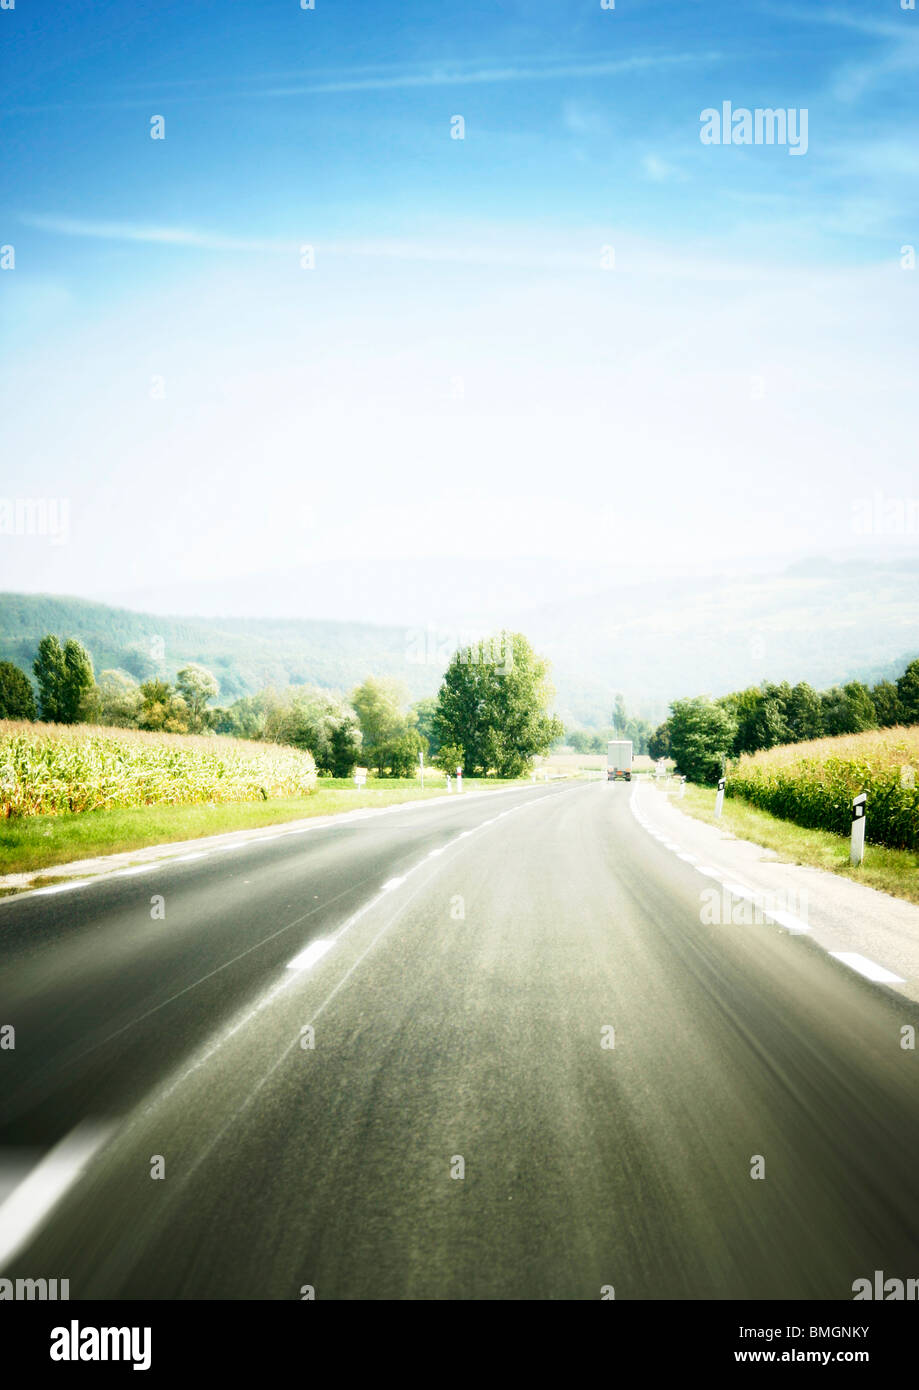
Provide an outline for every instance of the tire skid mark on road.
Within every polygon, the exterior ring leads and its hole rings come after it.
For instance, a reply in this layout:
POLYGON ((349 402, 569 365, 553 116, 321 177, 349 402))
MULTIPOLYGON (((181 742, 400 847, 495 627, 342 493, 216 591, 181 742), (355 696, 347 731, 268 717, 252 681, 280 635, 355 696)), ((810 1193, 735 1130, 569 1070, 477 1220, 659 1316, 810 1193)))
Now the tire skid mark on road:
MULTIPOLYGON (((157 1087, 131 1118, 143 1120, 168 1099, 228 1041, 302 977, 303 970, 294 970, 274 986, 251 1008, 200 1055, 181 1070, 180 1074, 164 1086, 157 1087)), ((405 897, 398 895, 399 905, 384 921, 371 940, 322 1001, 312 1012, 306 1027, 314 1027, 320 1017, 381 940, 419 894, 423 892, 430 881, 429 877, 421 882, 405 897)), ((296 1035, 218 1131, 214 1134, 183 1176, 183 1185, 188 1182, 216 1145, 257 1097, 279 1068, 301 1044, 301 1035, 296 1035)), ((331 954, 331 949, 360 919, 389 898, 389 893, 381 891, 359 909, 329 938, 324 938, 323 959, 331 954)), ((403 875, 403 883, 425 866, 427 860, 421 860, 403 875)), ((547 793, 512 809, 517 812, 536 804, 552 793, 547 793)), ((457 845, 463 836, 458 834, 444 849, 457 845)))
MULTIPOLYGON (((415 864, 396 880, 391 880, 350 916, 329 937, 321 939, 326 944, 320 956, 303 961, 309 950, 309 944, 289 964, 280 980, 268 989, 254 1005, 246 1010, 243 1016, 222 1032, 215 1043, 206 1046, 202 1055, 194 1060, 165 1093, 157 1093, 157 1099, 165 1098, 187 1076, 204 1064, 219 1048, 296 981, 303 978, 305 971, 325 956, 358 921, 388 898, 395 887, 400 887, 426 864, 426 857, 415 864), (298 960, 297 968, 289 969, 298 960)), ((301 924, 316 912, 352 891, 353 884, 331 899, 309 911, 221 965, 121 1028, 88 1051, 105 1044, 174 1001, 205 981, 294 926, 301 924)), ((554 793, 545 793, 511 810, 518 811, 537 804, 554 793)), ((385 924, 387 928, 402 912, 419 888, 397 909, 392 919, 385 924)), ((458 844, 463 835, 458 835, 441 848, 443 852, 458 844)), ((343 978, 342 984, 366 953, 365 952, 343 978)))

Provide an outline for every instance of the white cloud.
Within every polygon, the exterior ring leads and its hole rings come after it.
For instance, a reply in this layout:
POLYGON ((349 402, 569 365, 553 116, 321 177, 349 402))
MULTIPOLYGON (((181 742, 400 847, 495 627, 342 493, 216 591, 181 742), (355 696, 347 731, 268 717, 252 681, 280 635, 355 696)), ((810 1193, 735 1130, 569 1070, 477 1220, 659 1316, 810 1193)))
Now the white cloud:
POLYGON ((260 94, 264 96, 286 97, 314 94, 516 82, 590 78, 650 70, 684 64, 694 65, 719 61, 722 55, 718 52, 686 53, 634 55, 624 58, 594 61, 572 60, 541 64, 515 64, 472 67, 450 63, 437 64, 421 71, 398 70, 367 75, 342 76, 290 86, 264 89, 260 94))
POLYGON ((648 153, 642 161, 645 173, 649 179, 655 182, 664 182, 671 181, 684 182, 687 176, 680 168, 652 153, 648 153))
POLYGON ((238 237, 187 228, 117 222, 98 221, 52 215, 23 214, 20 219, 26 225, 35 229, 65 236, 166 245, 210 250, 291 252, 298 249, 299 243, 238 237))

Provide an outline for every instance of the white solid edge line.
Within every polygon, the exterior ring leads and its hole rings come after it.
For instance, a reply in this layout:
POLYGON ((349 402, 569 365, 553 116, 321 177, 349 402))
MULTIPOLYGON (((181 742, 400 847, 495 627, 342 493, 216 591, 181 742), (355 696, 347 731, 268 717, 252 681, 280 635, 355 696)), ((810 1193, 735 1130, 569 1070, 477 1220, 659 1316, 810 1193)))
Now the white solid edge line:
POLYGON ((0 1207, 0 1269, 16 1257, 78 1177, 113 1129, 112 1125, 87 1120, 82 1122, 42 1158, 0 1207))
MULTIPOLYGON (((317 817, 317 823, 281 830, 271 835, 209 847, 203 851, 174 857, 165 853, 147 865, 133 866, 129 869, 114 869, 69 883, 28 889, 20 893, 14 893, 0 902, 15 902, 27 897, 69 891, 120 877, 129 876, 176 864, 205 858, 212 854, 228 852, 254 846, 266 840, 333 827, 338 817, 334 813, 328 817, 317 817)), ((361 808, 342 814, 350 820, 416 809, 421 805, 442 804, 448 802, 445 795, 426 801, 421 799, 398 804, 394 806, 361 808)), ((502 788, 497 792, 484 791, 464 794, 472 797, 503 794, 521 790, 516 787, 502 788)), ((489 824, 524 807, 516 806, 481 824, 489 824)), ((168 850, 168 842, 164 845, 151 847, 168 850)), ((474 832, 466 830, 458 838, 474 832)))
POLYGON ((92 880, 86 879, 60 884, 54 885, 34 890, 34 894, 48 895, 67 891, 88 886, 92 880))
POLYGON ((301 971, 309 968, 325 955, 334 944, 334 938, 320 938, 312 943, 287 964, 287 969, 301 971))
POLYGON ((389 892, 399 886, 406 881, 406 876, 405 875, 392 878, 383 884, 380 890, 381 893, 389 892))
POLYGON ((857 952, 829 952, 833 957, 872 981, 891 984, 898 983, 905 983, 904 979, 857 952))

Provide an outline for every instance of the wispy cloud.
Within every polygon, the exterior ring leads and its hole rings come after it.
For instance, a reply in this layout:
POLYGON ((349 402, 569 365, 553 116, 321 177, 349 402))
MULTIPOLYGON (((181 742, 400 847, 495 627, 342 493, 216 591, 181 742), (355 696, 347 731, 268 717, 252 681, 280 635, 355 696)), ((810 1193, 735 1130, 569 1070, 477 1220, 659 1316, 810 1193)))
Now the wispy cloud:
POLYGON ((117 222, 98 221, 48 215, 23 214, 20 219, 23 224, 38 230, 64 236, 116 241, 166 245, 218 251, 269 252, 290 252, 296 250, 299 242, 236 237, 197 229, 117 222))
POLYGON ((472 67, 446 63, 433 65, 421 71, 401 70, 349 76, 338 76, 294 86, 265 88, 260 95, 280 97, 316 94, 515 82, 582 79, 642 71, 676 65, 721 61, 722 54, 716 52, 698 53, 682 53, 635 55, 626 58, 595 61, 572 59, 543 64, 515 64, 472 67))
MULTIPOLYGON (((651 71, 683 65, 711 64, 723 61, 724 55, 717 51, 687 52, 637 54, 624 58, 596 60, 574 56, 549 62, 528 60, 505 63, 459 63, 446 61, 411 67, 393 65, 329 70, 319 73, 290 75, 292 85, 264 85, 278 80, 268 75, 243 74, 236 78, 211 77, 143 84, 160 93, 166 88, 179 89, 167 98, 172 105, 209 104, 221 101, 292 98, 315 95, 404 90, 475 85, 555 81, 573 81, 651 71)), ((148 109, 151 97, 117 96, 113 96, 88 102, 79 100, 7 107, 6 117, 75 109, 148 109)))
POLYGON ((913 15, 906 11, 899 11, 900 18, 880 18, 831 5, 816 8, 795 6, 769 6, 770 12, 794 22, 825 25, 854 31, 888 43, 878 48, 875 56, 847 63, 836 73, 833 84, 833 95, 839 100, 849 102, 857 100, 865 92, 892 79, 901 78, 904 73, 919 71, 919 34, 913 24, 913 15))
MULTIPOLYGON (((768 279, 775 272, 788 277, 788 267, 770 267, 764 260, 751 265, 701 246, 696 253, 683 247, 676 255, 667 245, 608 226, 595 226, 560 234, 534 248, 529 238, 513 228, 489 228, 486 235, 467 239, 433 234, 425 239, 395 236, 384 237, 326 238, 319 234, 309 236, 318 258, 385 260, 527 272, 567 272, 575 276, 600 274, 601 252, 612 238, 616 243, 618 273, 625 276, 686 277, 696 282, 768 279)), ((262 238, 222 233, 201 229, 84 220, 49 215, 21 217, 24 224, 59 235, 182 248, 297 256, 305 238, 262 238)), ((681 171, 666 164, 662 177, 686 178, 681 171)), ((806 279, 813 272, 801 271, 806 279)))

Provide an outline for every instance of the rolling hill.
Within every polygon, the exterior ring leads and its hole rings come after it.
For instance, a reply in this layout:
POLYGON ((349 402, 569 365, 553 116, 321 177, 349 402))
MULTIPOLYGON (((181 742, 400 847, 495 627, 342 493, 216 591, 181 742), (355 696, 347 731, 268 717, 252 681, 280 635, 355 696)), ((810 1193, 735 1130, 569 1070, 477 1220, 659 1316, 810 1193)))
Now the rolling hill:
MULTIPOLYGON (((544 602, 544 592, 529 606, 517 597, 508 604, 505 625, 522 630, 553 663, 558 712, 567 723, 587 726, 608 724, 614 693, 621 690, 631 711, 657 721, 672 698, 706 692, 716 695, 765 680, 806 680, 819 688, 855 678, 874 680, 897 674, 919 653, 919 562, 902 557, 888 561, 809 561, 778 572, 625 582, 544 602)), ((402 679, 414 699, 435 693, 453 644, 448 634, 464 632, 463 626, 421 627, 353 621, 285 618, 163 616, 70 597, 8 593, 0 595, 0 656, 30 671, 38 640, 46 631, 79 638, 90 651, 96 671, 121 667, 139 680, 159 673, 171 677, 188 661, 202 662, 217 675, 222 705, 269 684, 308 683, 346 691, 370 674, 402 679)))

